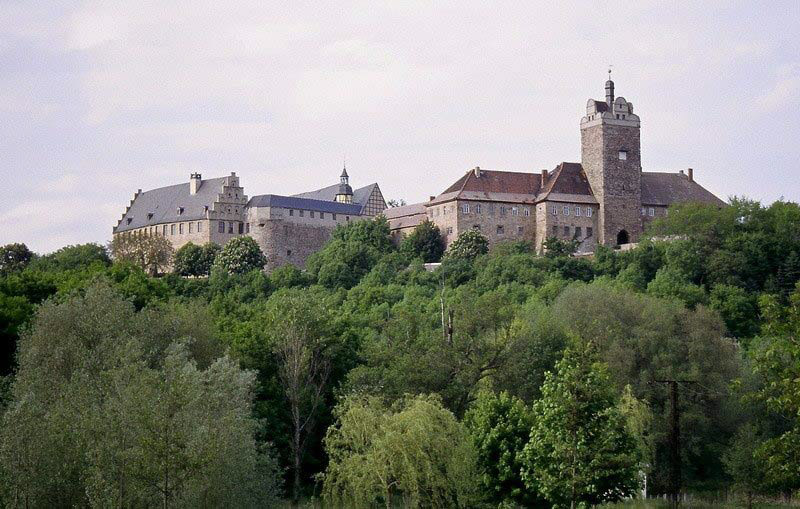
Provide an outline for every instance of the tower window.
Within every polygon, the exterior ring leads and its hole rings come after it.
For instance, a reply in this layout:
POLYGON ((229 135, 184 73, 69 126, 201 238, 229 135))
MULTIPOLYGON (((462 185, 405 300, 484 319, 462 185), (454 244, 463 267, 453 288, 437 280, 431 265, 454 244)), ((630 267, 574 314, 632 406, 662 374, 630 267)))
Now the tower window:
POLYGON ((557 215, 558 211, 558 210, 557 206, 553 206, 552 211, 552 215, 557 215))
POLYGON ((587 207, 586 212, 586 216, 588 217, 592 217, 593 211, 594 210, 590 207, 587 207))
POLYGON ((476 204, 475 207, 475 212, 476 214, 480 214, 481 212, 481 206, 480 204, 476 204))
POLYGON ((568 205, 564 205, 566 206, 563 206, 563 215, 568 216, 569 216, 570 212, 570 208, 568 205))
POLYGON ((524 208, 524 215, 525 217, 529 217, 530 215, 530 209, 528 208, 524 208))
POLYGON ((648 215, 651 217, 653 217, 655 214, 654 208, 650 207, 652 208, 649 208, 648 215))
POLYGON ((627 160, 627 151, 623 150, 620 150, 618 156, 620 161, 621 160, 627 160))
POLYGON ((576 206, 575 209, 575 216, 576 216, 580 217, 582 212, 580 206, 576 206))

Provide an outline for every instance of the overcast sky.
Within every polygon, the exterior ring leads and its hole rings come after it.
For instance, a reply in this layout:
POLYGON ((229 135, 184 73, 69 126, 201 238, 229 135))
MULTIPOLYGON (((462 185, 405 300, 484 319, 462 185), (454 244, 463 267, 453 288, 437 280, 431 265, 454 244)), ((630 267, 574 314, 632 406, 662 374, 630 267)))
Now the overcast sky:
POLYGON ((194 170, 210 178, 236 171, 248 195, 297 193, 336 183, 344 155, 354 188, 378 181, 386 198, 404 198, 409 204, 439 193, 471 167, 532 172, 566 161, 580 161, 579 121, 589 97, 602 98, 607 65, 612 64, 617 94, 633 102, 642 122, 642 162, 645 171, 672 171, 693 166, 696 180, 719 196, 743 195, 764 201, 800 198, 800 2, 555 2, 354 2, 114 1, 64 2, 0 0, 0 243, 23 242, 38 252, 49 252, 69 243, 106 242, 134 191, 184 182, 194 170))

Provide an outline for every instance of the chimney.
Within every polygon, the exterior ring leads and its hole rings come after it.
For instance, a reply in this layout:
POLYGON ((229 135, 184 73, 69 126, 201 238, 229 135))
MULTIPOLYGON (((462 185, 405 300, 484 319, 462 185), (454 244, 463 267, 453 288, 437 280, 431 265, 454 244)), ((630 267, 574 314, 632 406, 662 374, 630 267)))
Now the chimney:
POLYGON ((548 173, 549 173, 547 169, 543 169, 542 171, 541 169, 541 187, 543 187, 546 185, 548 177, 548 173))
POLYGON ((190 194, 195 195, 200 187, 202 183, 201 174, 197 173, 191 173, 190 176, 190 194))
POLYGON ((688 168, 688 180, 691 182, 693 182, 693 168, 688 168))
POLYGON ((479 166, 476 166, 473 171, 474 171, 475 177, 479 177, 478 178, 481 176, 481 170, 479 166))

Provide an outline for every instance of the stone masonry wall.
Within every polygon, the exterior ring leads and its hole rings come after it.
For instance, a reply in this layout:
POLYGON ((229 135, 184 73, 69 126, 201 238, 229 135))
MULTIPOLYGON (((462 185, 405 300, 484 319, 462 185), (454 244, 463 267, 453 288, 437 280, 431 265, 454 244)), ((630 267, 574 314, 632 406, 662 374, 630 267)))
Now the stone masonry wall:
POLYGON ((641 204, 641 171, 639 127, 638 123, 628 122, 603 119, 601 123, 585 126, 581 130, 582 164, 600 206, 598 226, 600 242, 606 245, 614 245, 621 230, 628 231, 630 242, 636 242, 641 234, 640 208, 641 204), (620 160, 619 153, 622 149, 628 154, 625 160, 620 160))

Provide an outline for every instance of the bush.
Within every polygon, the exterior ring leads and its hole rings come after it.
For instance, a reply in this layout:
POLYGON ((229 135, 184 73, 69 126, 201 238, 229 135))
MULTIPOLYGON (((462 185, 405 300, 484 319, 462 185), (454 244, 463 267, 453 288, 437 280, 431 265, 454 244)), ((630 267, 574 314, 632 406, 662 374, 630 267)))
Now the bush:
POLYGON ((252 237, 246 236, 231 238, 219 252, 213 266, 230 274, 243 274, 255 270, 262 270, 266 263, 266 259, 258 245, 252 237))

